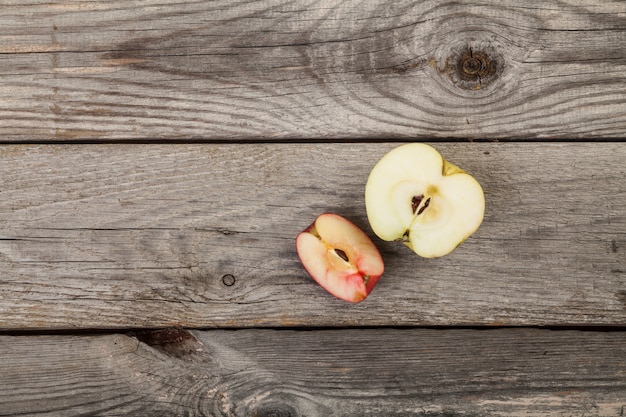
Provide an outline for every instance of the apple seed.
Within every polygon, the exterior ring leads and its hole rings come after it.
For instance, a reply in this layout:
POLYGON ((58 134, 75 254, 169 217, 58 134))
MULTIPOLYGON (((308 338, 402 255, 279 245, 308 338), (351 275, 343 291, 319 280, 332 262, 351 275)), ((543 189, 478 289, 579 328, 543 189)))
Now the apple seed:
POLYGON ((418 215, 422 214, 427 207, 428 207, 431 200, 429 197, 425 202, 423 206, 419 209, 417 213, 418 215))
POLYGON ((420 196, 413 196, 411 202, 412 209, 412 213, 415 214, 424 196, 422 195, 418 195, 420 196))
POLYGON ((421 215, 424 211, 429 205, 431 200, 430 197, 426 199, 423 206, 420 207, 421 204, 424 198, 424 195, 421 195, 417 196, 413 196, 411 201, 412 213, 415 215, 421 215))
POLYGON ((349 259, 347 255, 343 250, 335 248, 334 250, 336 254, 346 262, 349 262, 349 259))

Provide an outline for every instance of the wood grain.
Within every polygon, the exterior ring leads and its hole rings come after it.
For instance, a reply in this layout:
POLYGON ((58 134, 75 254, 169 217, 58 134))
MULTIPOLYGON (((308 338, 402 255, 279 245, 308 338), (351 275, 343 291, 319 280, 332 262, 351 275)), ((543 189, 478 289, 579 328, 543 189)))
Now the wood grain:
POLYGON ((388 1, 347 2, 339 0, 203 1, 152 0, 139 2, 59 1, 53 3, 34 1, 4 2, 0 14, 0 141, 40 141, 152 139, 246 140, 344 138, 511 138, 522 139, 626 137, 626 4, 622 1, 590 0, 546 3, 542 1, 488 0, 478 3, 467 1, 388 1))
POLYGON ((622 143, 555 144, 469 143, 436 145, 445 158, 469 171, 484 187, 487 205, 484 223, 474 235, 451 254, 439 259, 421 259, 399 243, 375 240, 385 259, 386 272, 371 296, 358 306, 334 299, 313 282, 300 265, 295 250, 295 236, 325 210, 347 216, 371 235, 362 198, 368 173, 379 158, 396 144, 344 144, 64 145, 7 145, 0 148, 0 329, 149 328, 172 326, 199 327, 450 325, 596 325, 623 326, 626 321, 626 151, 622 143))
POLYGON ((416 330, 369 329, 365 330, 279 331, 265 330, 181 332, 183 342, 163 343, 152 337, 149 344, 125 335, 81 336, 0 336, 0 416, 30 415, 166 416, 263 417, 403 416, 408 417, 461 416, 623 416, 626 405, 626 334, 512 329, 482 331, 470 330, 416 330), (184 348, 172 354, 174 345, 184 348))

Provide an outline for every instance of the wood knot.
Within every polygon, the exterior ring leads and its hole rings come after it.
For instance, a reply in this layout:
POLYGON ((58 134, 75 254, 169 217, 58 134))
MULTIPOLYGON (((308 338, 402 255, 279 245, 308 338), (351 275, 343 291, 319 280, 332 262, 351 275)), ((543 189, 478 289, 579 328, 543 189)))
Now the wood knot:
POLYGON ((195 354, 203 350, 203 343, 198 340, 195 336, 186 329, 176 327, 170 328, 151 330, 141 330, 134 332, 134 336, 141 342, 171 356, 181 359, 188 359, 195 354))
POLYGON ((495 61, 490 60, 488 56, 481 52, 474 52, 470 49, 463 54, 460 59, 460 63, 459 67, 461 71, 459 75, 465 79, 479 81, 489 76, 494 73, 497 65, 495 61))
POLYGON ((466 90, 480 90, 494 83, 498 78, 502 72, 504 66, 502 56, 492 47, 484 43, 474 47, 470 41, 470 43, 454 49, 446 61, 444 72, 448 74, 454 84, 459 87, 466 90))

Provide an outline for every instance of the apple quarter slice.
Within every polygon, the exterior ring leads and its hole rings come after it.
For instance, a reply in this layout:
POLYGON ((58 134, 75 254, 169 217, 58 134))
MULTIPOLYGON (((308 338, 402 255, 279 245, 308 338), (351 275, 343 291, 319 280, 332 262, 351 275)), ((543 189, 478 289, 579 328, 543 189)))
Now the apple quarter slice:
POLYGON ((317 217, 313 223, 296 237, 296 247, 298 255, 304 267, 312 278, 321 286, 337 298, 352 302, 359 302, 365 299, 373 289, 383 272, 384 268, 382 257, 372 241, 362 230, 344 217, 331 213, 324 213, 317 217))

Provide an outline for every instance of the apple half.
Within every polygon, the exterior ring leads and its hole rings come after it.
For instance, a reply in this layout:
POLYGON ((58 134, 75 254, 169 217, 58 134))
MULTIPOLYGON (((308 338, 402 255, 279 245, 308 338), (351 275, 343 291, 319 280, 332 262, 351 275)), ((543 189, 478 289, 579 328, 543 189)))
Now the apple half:
POLYGON ((325 213, 318 216, 312 224, 296 237, 296 247, 298 255, 304 267, 312 278, 321 286, 331 294, 340 299, 352 302, 360 302, 368 296, 375 286, 384 270, 384 263, 378 250, 369 237, 358 227, 344 217, 331 213, 325 213))
POLYGON ((397 147, 388 153, 375 165, 370 174, 365 188, 365 200, 368 219, 373 230, 377 236, 386 241, 400 241, 422 257, 431 258, 443 256, 451 252, 477 230, 483 220, 485 207, 484 193, 479 183, 471 176, 458 167, 444 160, 438 151, 429 145, 418 143, 412 143, 397 147))

